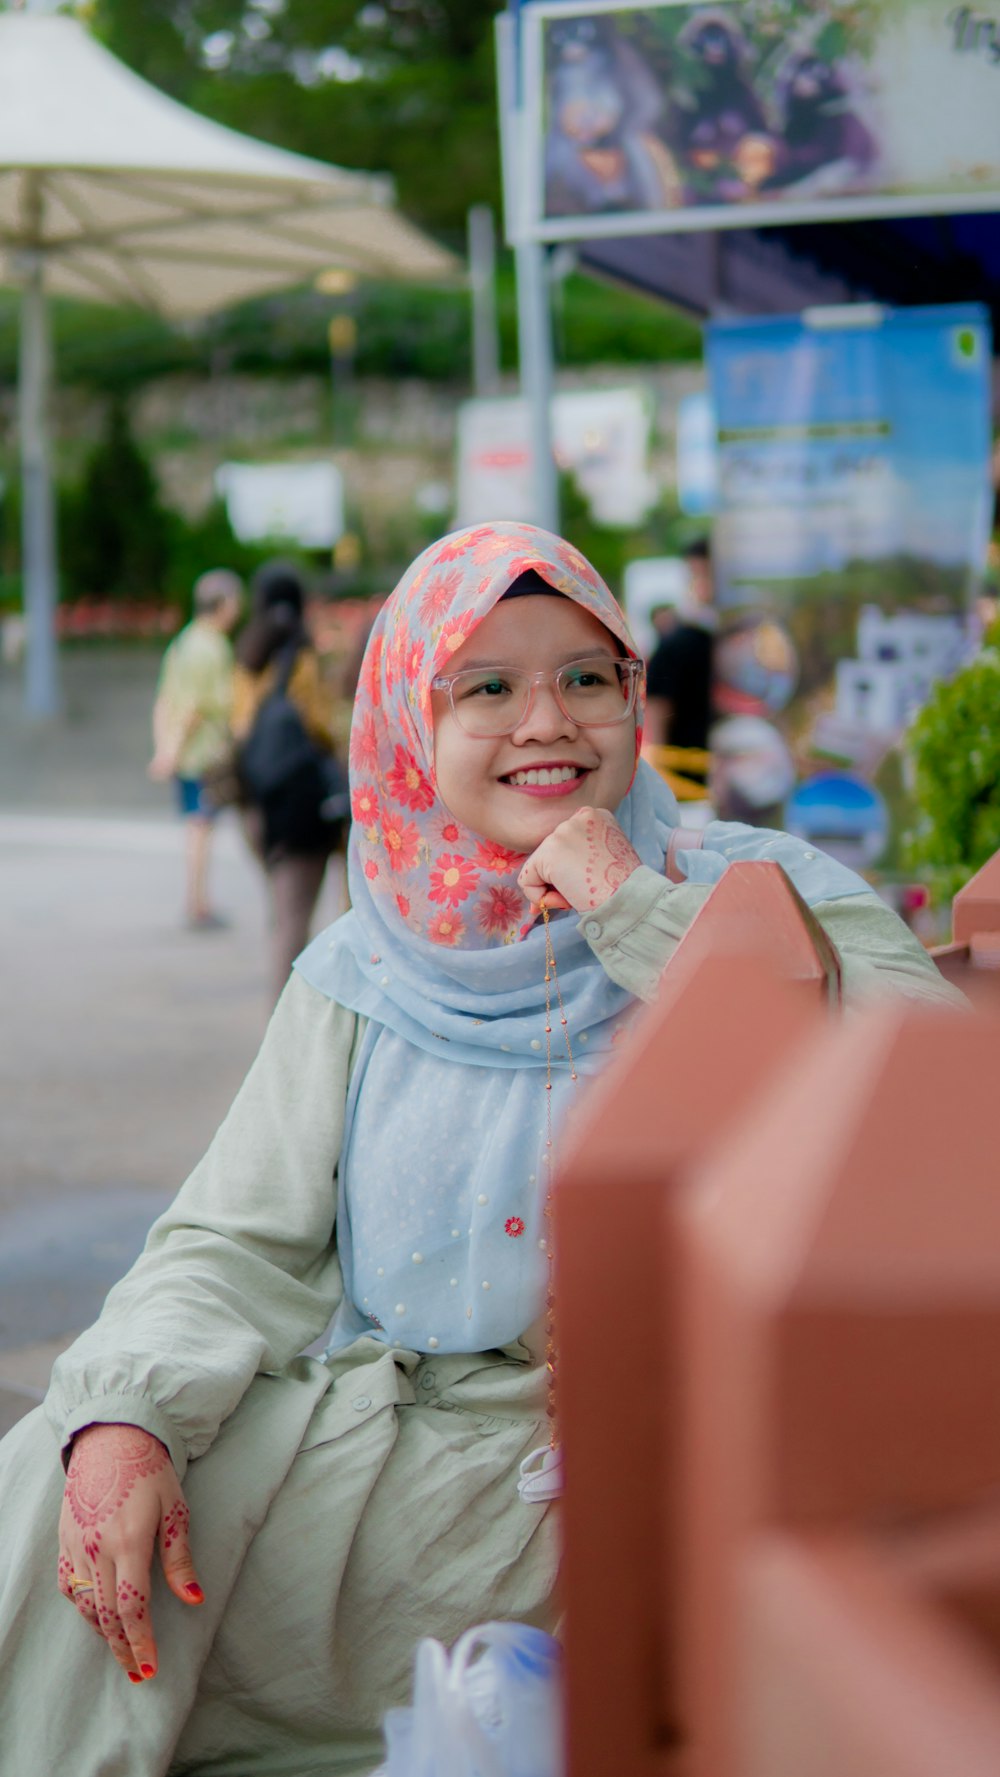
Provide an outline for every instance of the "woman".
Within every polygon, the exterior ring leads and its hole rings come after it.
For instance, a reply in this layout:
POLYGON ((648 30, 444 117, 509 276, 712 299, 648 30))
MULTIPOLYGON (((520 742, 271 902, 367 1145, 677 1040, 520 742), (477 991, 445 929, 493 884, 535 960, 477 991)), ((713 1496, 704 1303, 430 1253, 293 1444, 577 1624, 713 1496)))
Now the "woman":
MULTIPOLYGON (((237 645, 231 724, 236 743, 246 743, 264 701, 285 686, 311 740, 331 758, 334 750, 329 697, 322 684, 318 659, 304 620, 304 591, 301 577, 291 565, 276 560, 261 567, 253 583, 251 617, 237 645)), ((320 773, 308 773, 249 806, 244 819, 249 842, 264 867, 270 896, 272 924, 271 987, 276 1000, 287 979, 294 959, 306 945, 336 827, 323 818, 320 773)))
MULTIPOLYGON (((917 943, 853 873, 786 837, 716 824, 701 852, 680 853, 695 880, 673 886, 662 873, 676 807, 661 780, 639 758, 642 672, 618 606, 590 565, 563 541, 523 525, 503 524, 457 533, 423 553, 379 616, 365 659, 352 734, 351 910, 299 958, 249 1076, 213 1144, 92 1328, 57 1362, 47 1403, 0 1444, 0 1775, 73 1766, 128 1777, 366 1773, 379 1762, 381 1714, 408 1696, 414 1643, 427 1633, 449 1643, 471 1624, 497 1616, 553 1626, 558 1526, 545 1483, 517 1491, 521 1464, 545 1444, 546 1133, 603 1062, 731 856, 777 856, 841 948, 847 994, 857 999, 887 983, 930 999, 949 996, 917 943), (328 1327, 323 1361, 297 1356, 328 1327), (540 902, 573 910, 536 919, 540 902)), ((595 1403, 614 1435, 614 1402, 595 1403)))

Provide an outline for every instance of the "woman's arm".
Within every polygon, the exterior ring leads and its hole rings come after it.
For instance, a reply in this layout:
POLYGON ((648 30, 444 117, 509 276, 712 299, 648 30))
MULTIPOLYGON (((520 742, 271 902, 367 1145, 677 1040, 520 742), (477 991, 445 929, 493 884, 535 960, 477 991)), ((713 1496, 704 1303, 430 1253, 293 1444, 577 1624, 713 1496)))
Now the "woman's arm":
MULTIPOLYGON (((610 977, 638 997, 650 1001, 656 997, 661 976, 682 936, 711 893, 712 884, 671 884, 650 868, 640 865, 607 901, 582 916, 580 929, 610 977)), ((894 913, 873 894, 860 894, 823 901, 811 909, 836 947, 841 961, 844 1005, 858 1006, 891 992, 926 1001, 963 1004, 963 997, 944 980, 919 942, 894 913)))
POLYGON ((340 1274, 334 1245, 335 1173, 340 1151, 355 1018, 294 975, 282 995, 254 1064, 210 1148, 166 1213, 153 1225, 143 1255, 110 1294, 99 1320, 56 1362, 45 1412, 64 1445, 86 1424, 119 1422, 139 1427, 161 1440, 181 1478, 188 1460, 204 1452, 257 1373, 278 1370, 324 1330, 340 1296, 340 1274))

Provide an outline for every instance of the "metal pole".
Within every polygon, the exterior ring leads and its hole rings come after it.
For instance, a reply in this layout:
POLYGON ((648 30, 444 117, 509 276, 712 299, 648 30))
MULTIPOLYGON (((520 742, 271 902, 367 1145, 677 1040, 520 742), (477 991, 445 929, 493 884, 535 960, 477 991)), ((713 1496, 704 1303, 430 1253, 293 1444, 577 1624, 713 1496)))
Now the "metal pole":
POLYGON ((32 718, 49 719, 59 711, 58 660, 55 633, 55 608, 57 603, 55 521, 51 476, 47 409, 51 375, 51 356, 43 255, 29 251, 23 257, 24 283, 21 308, 19 400, 19 416, 22 477, 22 551, 23 599, 26 627, 25 711, 32 718))
POLYGON ((558 533, 559 523, 558 483, 551 436, 551 406, 553 390, 553 356, 550 306, 545 246, 529 237, 524 221, 524 170, 526 119, 519 92, 517 9, 498 15, 495 26, 505 219, 508 241, 514 247, 517 290, 520 385, 529 413, 535 499, 534 521, 545 528, 558 533))
POLYGON ((558 533, 559 525, 559 497, 557 473, 552 444, 551 412, 554 387, 551 318, 545 246, 538 242, 526 239, 515 246, 521 395, 528 405, 535 502, 535 522, 543 528, 558 533))
POLYGON ((486 204, 471 206, 467 218, 468 238, 469 279, 472 309, 473 353, 473 383, 475 396, 479 397, 496 393, 499 381, 499 348, 495 281, 496 259, 494 220, 492 209, 486 204))

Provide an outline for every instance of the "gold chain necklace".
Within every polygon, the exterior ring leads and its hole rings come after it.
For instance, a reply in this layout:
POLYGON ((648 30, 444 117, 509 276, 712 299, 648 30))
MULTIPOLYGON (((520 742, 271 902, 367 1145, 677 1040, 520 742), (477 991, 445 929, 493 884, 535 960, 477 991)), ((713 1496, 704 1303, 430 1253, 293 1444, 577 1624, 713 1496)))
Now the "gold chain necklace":
POLYGON ((570 1080, 575 1083, 578 1078, 565 1008, 562 998, 550 928, 549 910, 543 900, 541 907, 545 936, 545 996, 546 1098, 545 1181, 546 1190, 544 1211, 546 1234, 547 1281, 545 1307, 547 1396, 546 1413, 549 1423, 549 1443, 532 1452, 521 1464, 518 1493, 527 1503, 544 1503, 561 1493, 561 1467, 556 1425, 556 1368, 553 1215, 553 1198, 555 1163, 553 1135, 552 1085, 553 992, 570 1067, 570 1080))
POLYGON ((545 936, 545 976, 546 1106, 546 1141, 545 1145, 546 1179, 545 1217, 548 1276, 546 1295, 546 1368, 548 1379, 547 1415, 550 1422, 550 1449, 555 1450, 557 1446, 555 1426, 555 1394, 556 1380, 553 1203, 555 1164, 553 1136, 552 1089, 552 995, 554 990, 562 1034, 570 1065, 570 1079, 575 1083, 578 1079, 566 1013, 561 993, 551 932, 549 909, 543 900, 541 907, 545 936))

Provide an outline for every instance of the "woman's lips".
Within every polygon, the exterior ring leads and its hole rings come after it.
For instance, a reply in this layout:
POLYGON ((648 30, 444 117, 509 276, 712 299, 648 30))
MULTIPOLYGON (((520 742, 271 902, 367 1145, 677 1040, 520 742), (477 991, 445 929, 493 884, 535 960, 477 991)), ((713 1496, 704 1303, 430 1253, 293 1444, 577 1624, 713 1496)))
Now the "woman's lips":
POLYGON ((589 775, 589 768, 573 767, 574 776, 556 776, 568 767, 558 766, 524 768, 516 773, 508 774, 500 781, 507 787, 526 795, 544 798, 563 797, 574 794, 589 775), (549 776, 550 782, 515 782, 515 777, 531 776, 535 777, 537 773, 549 776))

